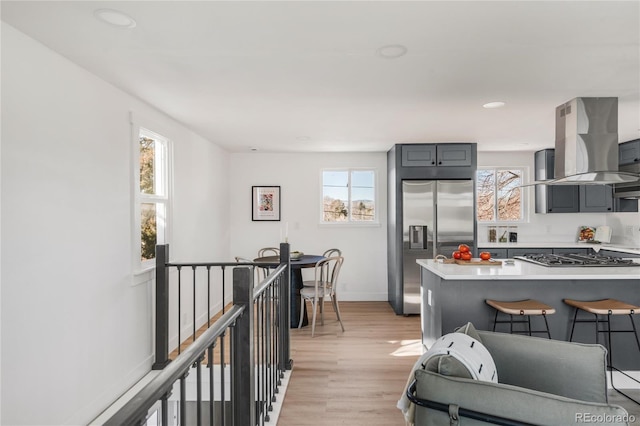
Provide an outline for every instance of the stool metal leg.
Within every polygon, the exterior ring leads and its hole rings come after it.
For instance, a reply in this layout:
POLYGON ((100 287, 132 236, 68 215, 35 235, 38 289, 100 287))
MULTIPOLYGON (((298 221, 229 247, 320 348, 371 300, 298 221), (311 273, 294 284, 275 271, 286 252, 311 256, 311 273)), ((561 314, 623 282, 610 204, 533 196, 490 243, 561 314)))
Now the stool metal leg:
POLYGON ((570 337, 569 341, 571 342, 572 340, 575 327, 577 316, 578 310, 576 307, 575 310, 574 317, 571 330, 570 337))
POLYGON ((497 331, 496 330, 496 326, 498 317, 498 310, 496 310, 495 317, 494 316, 493 332, 497 331))
POLYGON ((546 316, 546 314, 544 314, 542 315, 545 323, 548 336, 549 339, 551 339, 550 330, 546 316))
POLYGON ((629 314, 630 321, 632 325, 633 332, 638 346, 639 352, 640 350, 640 341, 632 314, 629 314))
MULTIPOLYGON (((640 406, 640 401, 637 400, 631 397, 616 387, 614 383, 613 374, 614 370, 639 383, 638 380, 630 376, 626 373, 613 366, 612 344, 611 333, 612 335, 611 329, 610 318, 612 313, 610 310, 607 316, 607 324, 608 346, 608 364, 610 375, 611 385, 614 390, 640 406)), ((632 323, 634 334, 637 341, 638 339, 634 322, 632 317, 633 316, 629 315, 632 323)), ((640 341, 639 344, 639 351, 640 349, 640 341)))
POLYGON ((531 316, 529 315, 527 315, 527 319, 528 323, 527 322, 528 328, 528 335, 531 336, 532 334, 531 329, 532 331, 531 324, 531 316))

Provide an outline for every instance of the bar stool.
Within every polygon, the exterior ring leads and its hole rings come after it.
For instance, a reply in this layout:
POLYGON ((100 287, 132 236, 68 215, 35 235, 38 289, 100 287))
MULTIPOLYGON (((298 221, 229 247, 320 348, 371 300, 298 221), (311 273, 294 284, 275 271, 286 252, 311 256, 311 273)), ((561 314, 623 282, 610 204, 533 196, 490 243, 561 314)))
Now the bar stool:
POLYGON ((640 314, 640 307, 614 299, 607 299, 592 301, 579 301, 571 299, 563 299, 566 304, 575 308, 575 312, 569 341, 573 341, 572 340, 576 322, 590 322, 596 324, 596 343, 599 343, 599 333, 606 333, 607 337, 608 353, 608 367, 611 373, 611 384, 613 389, 639 405, 640 402, 630 397, 615 387, 613 381, 613 370, 617 371, 634 381, 640 383, 638 380, 628 375, 624 372, 613 366, 612 361, 613 357, 612 354, 611 333, 633 333, 640 352, 640 341, 634 321, 633 315, 640 314), (628 315, 631 323, 632 329, 622 330, 612 330, 610 320, 612 315, 628 315), (587 319, 577 319, 577 315, 579 310, 589 313, 594 315, 595 319, 591 320, 587 319), (606 329, 600 330, 599 323, 606 324, 606 329), (599 315, 606 315, 606 319, 599 320, 599 315))
POLYGON ((487 299, 486 303, 494 308, 496 312, 494 320, 493 330, 495 333, 496 323, 510 323, 510 334, 517 333, 532 335, 532 333, 546 333, 551 340, 551 337, 546 315, 556 313, 554 308, 536 300, 530 299, 519 301, 499 301, 487 299), (531 330, 531 315, 541 316, 544 318, 546 330, 531 330), (529 326, 527 331, 513 331, 513 323, 525 323, 529 326), (498 316, 499 312, 510 315, 510 320, 498 320, 498 316), (527 316, 527 320, 514 320, 513 315, 527 316))

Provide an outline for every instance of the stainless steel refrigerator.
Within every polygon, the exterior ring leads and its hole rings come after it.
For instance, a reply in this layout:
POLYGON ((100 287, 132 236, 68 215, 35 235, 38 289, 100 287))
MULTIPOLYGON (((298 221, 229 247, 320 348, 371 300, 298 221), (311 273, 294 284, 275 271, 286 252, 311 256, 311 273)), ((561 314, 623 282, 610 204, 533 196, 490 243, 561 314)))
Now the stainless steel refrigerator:
POLYGON ((460 244, 464 243, 474 248, 475 223, 474 208, 474 188, 472 180, 402 180, 402 302, 402 314, 419 314, 421 302, 420 285, 420 268, 416 261, 418 259, 431 259, 440 254, 450 257, 460 244))

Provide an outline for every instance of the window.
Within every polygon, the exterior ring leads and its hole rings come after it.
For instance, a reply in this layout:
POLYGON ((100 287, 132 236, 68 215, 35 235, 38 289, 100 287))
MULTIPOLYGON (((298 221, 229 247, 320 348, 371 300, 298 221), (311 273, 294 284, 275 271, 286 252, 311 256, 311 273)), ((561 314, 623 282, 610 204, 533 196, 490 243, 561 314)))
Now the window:
POLYGON ((164 137, 141 127, 138 133, 136 152, 137 156, 136 183, 136 234, 136 246, 139 252, 137 256, 142 267, 150 266, 155 257, 155 245, 166 243, 167 219, 169 208, 169 141, 164 137))
POLYGON ((374 170, 357 169, 344 169, 340 170, 322 170, 322 223, 372 223, 377 221, 376 208, 376 174, 374 170))
POLYGON ((522 188, 524 172, 522 169, 508 169, 479 169, 476 173, 477 217, 477 222, 515 222, 523 220, 523 205, 522 188))

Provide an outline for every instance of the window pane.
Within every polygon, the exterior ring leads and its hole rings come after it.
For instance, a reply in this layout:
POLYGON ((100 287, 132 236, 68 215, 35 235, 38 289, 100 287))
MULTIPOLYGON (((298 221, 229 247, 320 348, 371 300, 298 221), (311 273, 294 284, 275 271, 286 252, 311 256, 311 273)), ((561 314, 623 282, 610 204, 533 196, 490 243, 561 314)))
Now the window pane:
POLYGON ((522 216, 521 210, 521 189, 522 179, 520 170, 499 170, 497 173, 497 194, 498 216, 498 220, 503 221, 515 221, 520 220, 522 216))
POLYGON ((351 215, 353 221, 373 221, 375 217, 375 175, 373 171, 353 171, 351 175, 351 215))
POLYGON ((140 160, 140 192, 144 194, 156 194, 155 182, 156 178, 155 167, 155 159, 156 143, 154 139, 145 136, 141 134, 139 140, 140 160))
POLYGON ((476 175, 477 207, 477 221, 491 221, 495 220, 495 172, 492 170, 478 170, 476 175))
POLYGON ((157 222, 156 203, 141 203, 141 260, 143 261, 155 258, 155 247, 157 243, 157 222))
POLYGON ((331 222, 338 221, 348 221, 348 212, 347 208, 348 202, 348 171, 323 171, 323 221, 327 221, 331 222))

